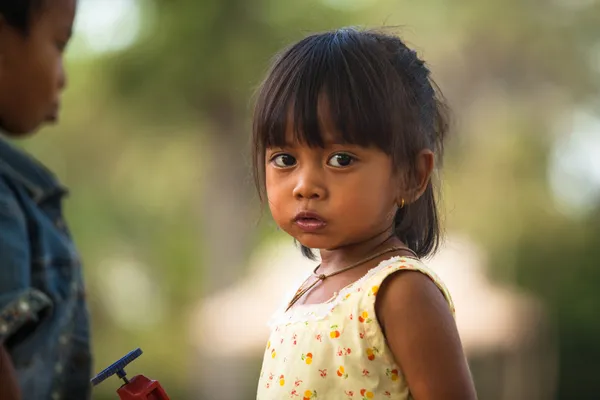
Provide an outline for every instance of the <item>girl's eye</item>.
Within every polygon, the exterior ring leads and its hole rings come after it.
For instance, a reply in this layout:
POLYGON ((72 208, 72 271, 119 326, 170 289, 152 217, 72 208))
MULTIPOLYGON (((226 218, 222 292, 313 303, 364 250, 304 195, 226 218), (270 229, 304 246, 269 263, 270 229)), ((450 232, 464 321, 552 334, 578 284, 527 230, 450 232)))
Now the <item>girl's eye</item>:
POLYGON ((335 154, 328 160, 328 164, 332 166, 337 168, 346 167, 352 164, 355 160, 356 159, 352 156, 344 153, 337 153, 339 154, 335 154))
POLYGON ((292 156, 288 154, 281 154, 272 158, 271 162, 273 162, 277 167, 282 168, 286 168, 294 166, 296 163, 296 159, 292 156))

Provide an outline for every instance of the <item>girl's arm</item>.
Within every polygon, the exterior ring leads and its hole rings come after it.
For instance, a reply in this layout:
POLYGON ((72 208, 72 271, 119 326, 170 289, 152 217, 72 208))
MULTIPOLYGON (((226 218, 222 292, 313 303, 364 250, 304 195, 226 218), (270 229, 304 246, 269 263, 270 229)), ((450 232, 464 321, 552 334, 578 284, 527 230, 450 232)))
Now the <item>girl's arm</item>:
POLYGON ((406 379, 412 395, 416 400, 477 400, 476 392, 459 337, 456 325, 446 300, 435 284, 423 273, 412 271, 399 271, 388 277, 381 286, 377 295, 376 312, 389 346, 406 379))

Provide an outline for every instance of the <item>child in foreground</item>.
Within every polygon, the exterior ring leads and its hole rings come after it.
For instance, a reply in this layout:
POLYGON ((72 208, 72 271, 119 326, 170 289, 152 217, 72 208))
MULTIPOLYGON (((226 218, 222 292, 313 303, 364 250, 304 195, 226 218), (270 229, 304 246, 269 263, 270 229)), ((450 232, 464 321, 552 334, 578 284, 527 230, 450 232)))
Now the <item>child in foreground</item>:
POLYGON ((379 32, 342 29, 307 37, 280 53, 259 91, 254 115, 253 144, 256 182, 263 199, 265 194, 273 217, 278 226, 299 242, 305 255, 316 259, 311 249, 318 250, 321 263, 274 316, 260 376, 257 398, 263 400, 291 398, 308 399, 411 399, 468 400, 477 398, 454 320, 454 306, 445 285, 420 259, 434 253, 440 239, 437 208, 431 176, 441 159, 447 127, 444 106, 424 62, 397 37, 379 32))
POLYGON ((88 315, 80 259, 62 214, 63 200, 67 192, 54 175, 38 162, 3 139, 19 139, 38 130, 45 123, 56 121, 59 113, 61 93, 67 83, 63 63, 64 50, 70 38, 76 10, 76 0, 6 0, 0 2, 0 175, 0 400, 84 400, 90 398, 91 353, 88 315))

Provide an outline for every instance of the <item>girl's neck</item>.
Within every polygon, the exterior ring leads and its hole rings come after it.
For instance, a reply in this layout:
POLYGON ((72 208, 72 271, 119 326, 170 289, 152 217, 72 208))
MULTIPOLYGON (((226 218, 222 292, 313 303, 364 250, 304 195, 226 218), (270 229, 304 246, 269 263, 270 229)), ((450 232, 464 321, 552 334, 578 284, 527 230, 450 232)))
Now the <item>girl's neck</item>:
POLYGON ((319 273, 327 274, 346 267, 365 258, 379 251, 394 247, 405 247, 404 243, 389 231, 385 231, 374 236, 364 241, 333 249, 324 249, 320 250, 321 261, 321 265, 319 269, 319 273))

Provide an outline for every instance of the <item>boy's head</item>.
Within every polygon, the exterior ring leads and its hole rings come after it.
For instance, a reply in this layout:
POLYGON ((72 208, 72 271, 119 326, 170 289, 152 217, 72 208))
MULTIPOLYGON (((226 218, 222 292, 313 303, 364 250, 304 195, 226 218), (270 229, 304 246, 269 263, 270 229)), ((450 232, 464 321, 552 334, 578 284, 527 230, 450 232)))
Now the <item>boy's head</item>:
POLYGON ((32 132, 45 122, 51 122, 57 120, 60 104, 60 94, 66 83, 66 78, 63 66, 63 52, 70 38, 76 9, 76 0, 0 0, 0 127, 7 135, 18 136, 32 132))

